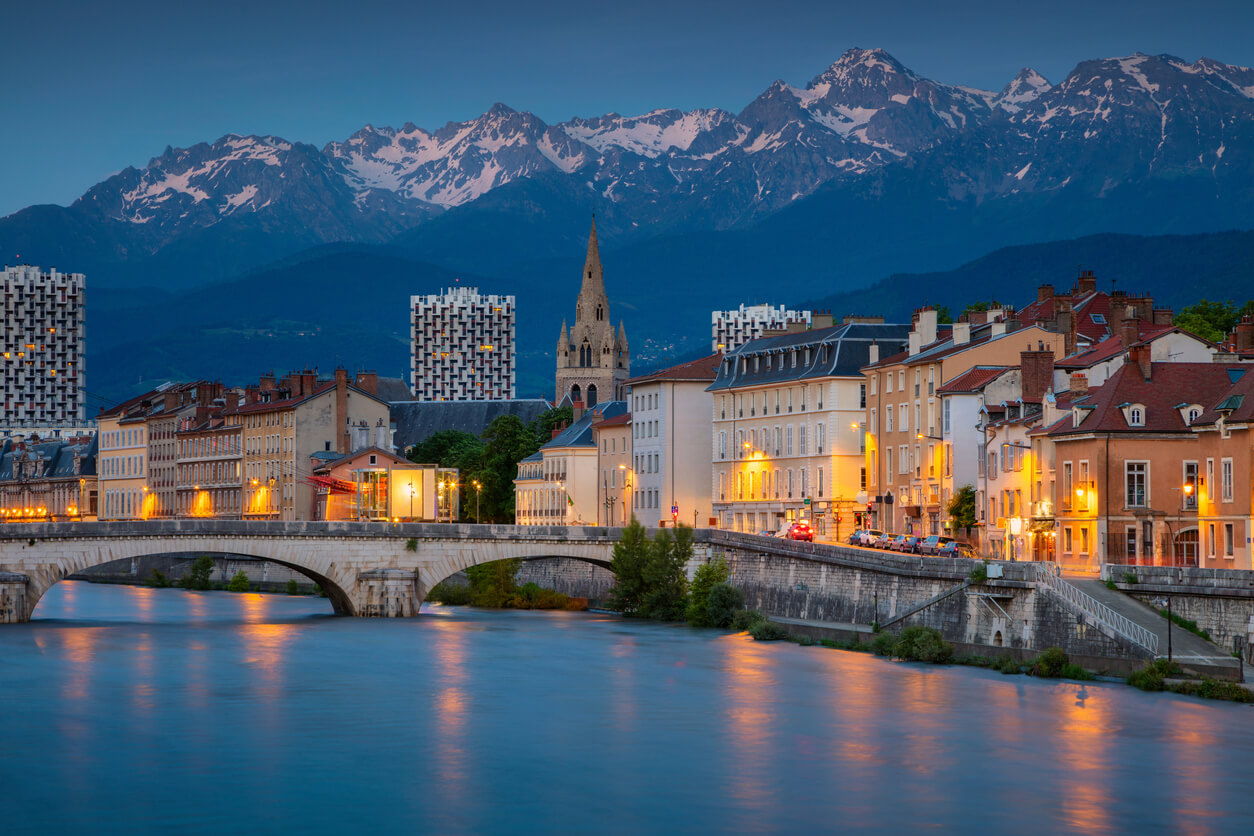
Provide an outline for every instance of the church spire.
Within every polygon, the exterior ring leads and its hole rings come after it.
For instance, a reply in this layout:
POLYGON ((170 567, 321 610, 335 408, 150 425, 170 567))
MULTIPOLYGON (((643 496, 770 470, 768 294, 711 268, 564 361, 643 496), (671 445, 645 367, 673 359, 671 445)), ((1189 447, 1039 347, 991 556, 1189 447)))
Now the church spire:
MULTIPOLYGON (((592 221, 580 292, 581 301, 586 305, 596 306, 598 300, 604 300, 606 296, 604 286, 603 272, 600 258, 595 220, 595 214, 592 221)), ((585 315, 589 312, 585 309, 585 315)))

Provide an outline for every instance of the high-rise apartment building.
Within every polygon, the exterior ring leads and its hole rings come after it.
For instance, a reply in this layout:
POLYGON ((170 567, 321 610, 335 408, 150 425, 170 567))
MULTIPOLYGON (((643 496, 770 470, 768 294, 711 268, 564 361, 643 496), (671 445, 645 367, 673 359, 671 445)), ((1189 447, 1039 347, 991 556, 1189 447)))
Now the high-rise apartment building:
POLYGON ((712 311, 712 351, 728 354, 751 340, 761 337, 768 331, 783 331, 792 326, 804 323, 808 327, 812 321, 812 312, 789 310, 782 305, 777 307, 765 304, 747 306, 742 303, 737 310, 712 311))
POLYGON ((477 287, 452 287, 439 294, 411 297, 412 386, 416 400, 504 400, 513 398, 515 389, 515 297, 511 295, 481 295, 477 287))
POLYGON ((0 329, 0 385, 3 401, 0 435, 27 434, 35 430, 42 436, 74 436, 90 429, 85 410, 84 274, 64 273, 32 266, 4 267, 3 292, 4 319, 0 329))

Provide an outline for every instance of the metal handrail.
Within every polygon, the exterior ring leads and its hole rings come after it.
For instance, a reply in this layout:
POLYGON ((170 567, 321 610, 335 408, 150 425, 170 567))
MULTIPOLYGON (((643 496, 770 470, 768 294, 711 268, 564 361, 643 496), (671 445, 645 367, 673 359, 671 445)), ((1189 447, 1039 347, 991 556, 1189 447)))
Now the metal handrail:
POLYGON ((1080 611, 1099 626, 1103 626, 1158 656, 1159 637, 1156 633, 1130 620, 1063 579, 1059 567, 1051 563, 1035 563, 1037 581, 1046 589, 1080 611))

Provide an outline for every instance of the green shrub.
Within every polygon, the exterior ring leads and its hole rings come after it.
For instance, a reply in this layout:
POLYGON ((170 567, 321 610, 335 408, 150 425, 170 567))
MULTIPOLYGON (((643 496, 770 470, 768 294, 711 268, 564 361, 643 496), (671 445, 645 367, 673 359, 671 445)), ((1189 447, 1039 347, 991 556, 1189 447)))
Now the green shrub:
POLYGON ((242 569, 233 575, 227 586, 227 591, 236 592, 249 592, 251 585, 248 576, 242 569))
POLYGON ((1000 673, 1004 675, 1016 675, 1022 672, 1022 664, 1019 660, 1009 656, 1002 656, 995 661, 992 667, 1000 673))
POLYGON ((1196 621, 1186 619, 1182 616, 1173 612, 1170 613, 1166 608, 1158 609, 1159 614, 1164 618, 1168 618, 1176 625, 1208 641, 1212 641, 1211 637, 1208 631, 1199 627, 1196 621))
POLYGON ((1179 674, 1182 670, 1174 662, 1163 659, 1156 659, 1144 668, 1134 672, 1126 679, 1127 684, 1145 691, 1161 691, 1166 690, 1165 678, 1179 674))
POLYGON ((894 655, 896 648, 897 638, 894 634, 888 633, 878 633, 870 644, 871 651, 880 656, 890 657, 894 655))
POLYGON ((790 635, 789 637, 797 644, 804 647, 813 646, 815 643, 811 637, 804 635, 790 635))
POLYGON ((214 566, 213 558, 207 555, 203 555, 194 562, 190 570, 179 580, 179 586, 186 589, 199 590, 207 590, 211 588, 211 576, 214 566))
POLYGON ((1139 580, 1136 574, 1131 572, 1123 572, 1122 579, 1123 583, 1130 585, 1138 584, 1139 580))
POLYGON ((298 583, 294 578, 287 580, 286 587, 286 594, 291 595, 296 595, 300 594, 300 588, 298 583))
POLYGON ((1070 661, 1068 656, 1060 647, 1050 647, 1034 660, 1030 668, 1030 673, 1034 676, 1045 678, 1057 678, 1061 676, 1063 671, 1070 661))
POLYGON ((988 578, 987 569, 987 562, 981 562, 971 569, 968 576, 972 584, 977 586, 986 582, 988 578))
POLYGON ((166 574, 157 569, 153 569, 152 573, 146 582, 149 587, 158 588, 167 588, 171 586, 171 582, 166 574))
POLYGON ((417 538, 410 538, 406 540, 405 547, 407 551, 413 552, 417 552, 418 543, 417 538))
POLYGON ((320 584, 314 583, 314 594, 320 597, 327 597, 327 594, 320 584))
POLYGON ((1205 678, 1200 681, 1190 681, 1175 683, 1170 686, 1170 690, 1175 693, 1209 699, 1222 700, 1244 703, 1254 703, 1254 693, 1236 683, 1219 681, 1213 679, 1205 678))
POLYGON ((725 582, 715 584, 709 589, 706 605, 707 619, 710 626, 725 628, 731 625, 736 613, 742 610, 744 603, 744 595, 740 590, 725 582))
POLYGON ((834 640, 830 639, 820 639, 819 642, 820 645, 827 648, 838 649, 840 648, 840 644, 834 640))
MULTIPOLYGON (((725 585, 731 573, 725 561, 720 557, 697 568, 689 589, 689 598, 685 613, 687 621, 693 626, 702 627, 719 626, 710 618, 709 603, 709 596, 715 586, 725 585)), ((739 608, 742 604, 732 609, 739 608)))
POLYGON ((743 609, 735 612, 731 621, 731 629, 736 632, 743 632, 748 631, 751 625, 759 621, 764 620, 764 616, 757 610, 747 610, 743 609))
POLYGON ((1108 578, 1105 582, 1106 587, 1111 590, 1117 590, 1118 588, 1117 584, 1112 578, 1108 578))
POLYGON ((438 584, 428 593, 427 599, 448 606, 464 606, 470 604, 472 595, 470 585, 460 584, 454 584, 446 581, 438 584))
POLYGON ((939 632, 931 627, 911 626, 902 631, 894 649, 894 656, 910 661, 918 661, 942 664, 950 662, 954 655, 953 646, 944 640, 939 632))
POLYGON ((772 641, 781 640, 789 638, 787 631, 780 626, 764 618, 754 622, 749 626, 748 631, 754 640, 759 641, 772 641))

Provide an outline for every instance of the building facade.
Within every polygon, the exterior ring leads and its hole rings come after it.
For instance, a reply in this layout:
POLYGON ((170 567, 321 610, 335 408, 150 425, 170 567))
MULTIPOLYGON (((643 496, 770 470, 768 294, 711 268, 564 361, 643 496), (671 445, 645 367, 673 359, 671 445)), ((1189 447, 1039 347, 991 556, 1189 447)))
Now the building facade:
POLYGON ((633 513, 646 525, 672 526, 677 523, 699 527, 710 526, 713 513, 710 466, 712 395, 709 389, 716 379, 723 355, 713 355, 629 380, 627 384, 631 409, 631 475, 633 486, 633 513))
POLYGON ((590 408, 603 401, 621 400, 625 398, 625 383, 629 377, 630 355, 625 329, 621 321, 616 332, 612 322, 604 281, 594 220, 591 229, 573 326, 568 329, 564 319, 556 348, 555 402, 583 403, 590 408))
POLYGON ((203 416, 193 414, 182 417, 174 438, 177 451, 174 512, 177 517, 241 519, 243 510, 242 454, 242 431, 241 416, 237 414, 224 417, 220 415, 203 416))
POLYGON ((85 412, 85 276, 80 273, 64 273, 32 266, 4 267, 3 292, 4 319, 0 327, 0 387, 4 405, 0 417, 0 436, 39 433, 43 438, 84 434, 94 429, 85 412))
POLYGON ((600 473, 600 497, 598 503, 598 525, 620 526, 629 522, 633 514, 632 445, 632 417, 630 413, 623 413, 593 424, 592 428, 598 451, 598 466, 600 473))
POLYGON ((14 436, 0 441, 0 522, 27 522, 92 520, 96 518, 97 487, 96 477, 97 447, 95 436, 43 439, 34 434, 30 436, 14 436))
POLYGON ((712 492, 718 527, 749 532, 777 530, 787 523, 800 518, 810 519, 818 537, 832 541, 851 531, 866 502, 865 426, 866 390, 861 370, 871 359, 878 344, 897 346, 905 342, 909 325, 859 322, 848 322, 832 327, 763 338, 748 343, 723 358, 712 392, 712 492))
POLYGON ((730 353, 746 343, 763 336, 767 331, 786 331, 791 327, 799 325, 808 330, 812 321, 811 311, 797 311, 788 309, 783 305, 760 304, 747 306, 742 303, 737 310, 712 311, 712 351, 719 353, 730 353))
POLYGON ((422 401, 505 400, 514 398, 516 366, 515 326, 515 297, 511 295, 480 295, 478 287, 457 287, 446 288, 442 293, 411 297, 411 383, 415 399, 422 401))
POLYGON ((607 401, 585 410, 568 426, 562 429, 536 453, 519 463, 515 484, 515 516, 517 525, 558 525, 591 524, 599 518, 599 506, 603 499, 597 442, 593 429, 594 424, 627 413, 627 403, 620 401, 607 401))

